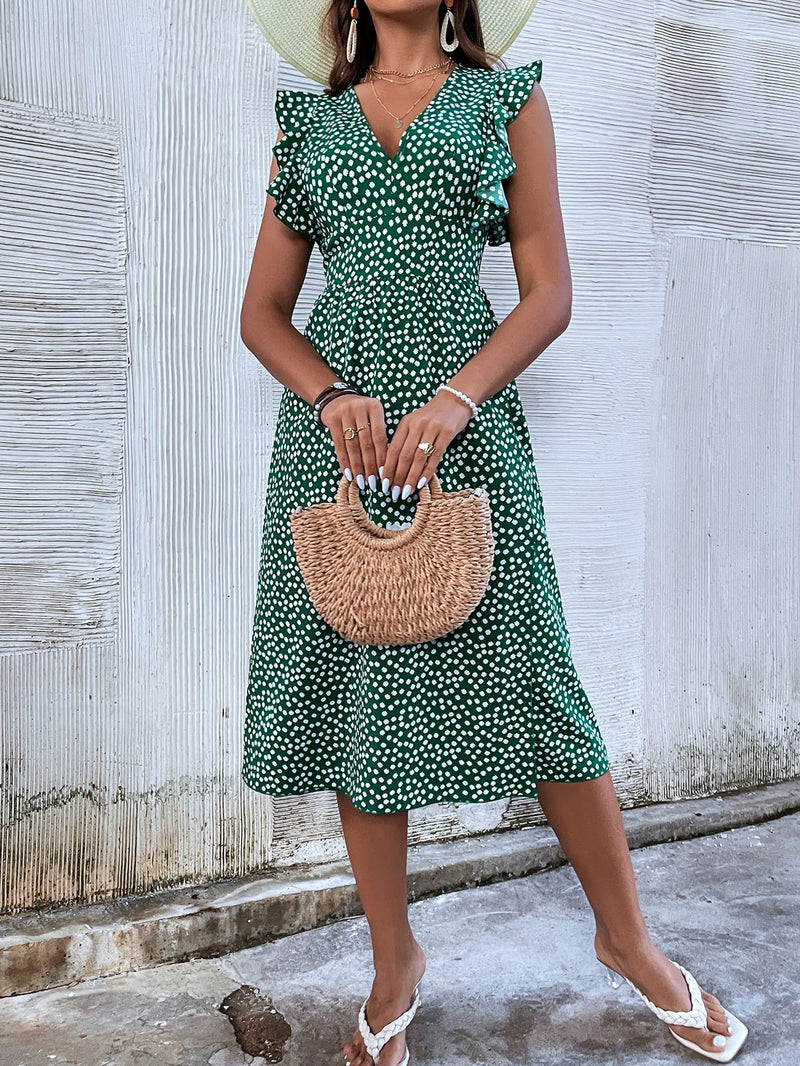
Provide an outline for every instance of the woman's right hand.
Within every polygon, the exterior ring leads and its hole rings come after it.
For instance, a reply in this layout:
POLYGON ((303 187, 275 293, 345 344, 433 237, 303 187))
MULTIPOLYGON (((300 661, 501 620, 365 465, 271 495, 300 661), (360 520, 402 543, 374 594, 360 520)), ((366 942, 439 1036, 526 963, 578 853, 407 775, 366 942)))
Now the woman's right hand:
POLYGON ((360 488, 364 489, 367 481, 374 492, 381 480, 380 470, 384 465, 387 447, 387 438, 384 411, 381 401, 376 397, 344 392, 324 405, 319 417, 331 433, 342 472, 350 481, 355 478, 360 488), (344 431, 349 425, 357 431, 350 440, 345 438, 344 431))

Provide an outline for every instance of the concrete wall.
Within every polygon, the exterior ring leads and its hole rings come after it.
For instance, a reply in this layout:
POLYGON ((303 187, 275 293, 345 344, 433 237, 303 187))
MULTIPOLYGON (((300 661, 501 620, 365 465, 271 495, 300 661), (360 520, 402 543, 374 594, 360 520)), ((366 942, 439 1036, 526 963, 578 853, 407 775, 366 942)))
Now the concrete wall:
MULTIPOLYGON (((344 854, 333 792, 270 802, 239 783, 240 739, 264 490, 279 388, 238 340, 238 309, 261 211, 275 130, 272 102, 277 85, 316 88, 277 59, 239 2, 199 0, 189 10, 177 1, 5 0, 0 73, 0 443, 0 688, 4 726, 2 908, 99 898, 344 854)), ((577 666, 603 726, 625 805, 783 779, 798 772, 797 375, 799 213, 797 191, 800 32, 792 4, 657 0, 653 8, 622 0, 613 10, 541 0, 526 31, 506 57, 510 66, 539 56, 557 134, 562 198, 576 286, 571 329, 520 377, 577 666)), ((426 840, 539 821, 537 804, 516 800, 484 805, 437 805, 411 812, 411 839, 426 840)), ((483 280, 501 317, 517 297, 508 247, 487 250, 483 280)), ((323 281, 316 251, 295 320, 301 326, 323 281)))

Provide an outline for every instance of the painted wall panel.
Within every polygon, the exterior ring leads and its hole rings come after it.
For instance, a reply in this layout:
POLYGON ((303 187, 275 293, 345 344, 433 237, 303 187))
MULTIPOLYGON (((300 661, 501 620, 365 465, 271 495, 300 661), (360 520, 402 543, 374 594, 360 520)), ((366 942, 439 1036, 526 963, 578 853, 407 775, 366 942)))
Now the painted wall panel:
POLYGON ((759 19, 750 4, 725 2, 698 4, 669 0, 660 4, 654 32, 658 54, 657 102, 654 114, 653 139, 652 204, 655 224, 707 236, 725 236, 779 243, 800 239, 800 138, 797 133, 800 110, 800 19, 796 6, 778 2, 759 4, 759 19))
POLYGON ((265 375, 238 338, 238 307, 263 203, 259 203, 267 135, 262 104, 272 83, 274 60, 240 5, 200 4, 188 21, 181 5, 78 2, 68 9, 52 0, 25 1, 3 8, 12 32, 1 35, 0 96, 13 103, 117 128, 125 194, 127 242, 125 289, 129 326, 130 374, 123 432, 123 490, 118 560, 119 616, 115 643, 93 655, 84 642, 60 652, 0 656, 6 749, 13 756, 14 776, 4 794, 4 906, 12 909, 47 900, 92 899, 260 868, 270 860, 271 804, 239 787, 239 736, 269 442, 270 389, 265 375))
POLYGON ((661 400, 654 426, 656 444, 648 523, 647 590, 658 623, 648 629, 648 654, 659 668, 649 673, 645 748, 647 791, 655 797, 706 794, 715 788, 741 787, 800 774, 800 600, 796 562, 800 537, 798 481, 800 386, 795 353, 800 329, 800 249, 680 236, 673 241, 662 349, 661 400))
POLYGON ((0 645, 6 653, 77 643, 106 643, 115 639, 119 615, 120 530, 122 483, 122 438, 126 400, 125 209, 116 130, 104 124, 58 117, 40 109, 0 105, 0 277, 0 448, 4 457, 0 497, 0 569, 3 575, 0 645))

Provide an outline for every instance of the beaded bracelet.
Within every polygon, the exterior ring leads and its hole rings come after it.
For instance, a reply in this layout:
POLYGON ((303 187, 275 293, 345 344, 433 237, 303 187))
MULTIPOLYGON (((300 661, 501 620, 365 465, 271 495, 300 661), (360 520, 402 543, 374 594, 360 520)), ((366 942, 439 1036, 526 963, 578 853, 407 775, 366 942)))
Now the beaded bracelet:
POLYGON ((470 406, 473 416, 478 414, 478 405, 469 397, 462 392, 448 385, 444 384, 438 387, 436 391, 446 390, 452 393, 461 399, 470 406))

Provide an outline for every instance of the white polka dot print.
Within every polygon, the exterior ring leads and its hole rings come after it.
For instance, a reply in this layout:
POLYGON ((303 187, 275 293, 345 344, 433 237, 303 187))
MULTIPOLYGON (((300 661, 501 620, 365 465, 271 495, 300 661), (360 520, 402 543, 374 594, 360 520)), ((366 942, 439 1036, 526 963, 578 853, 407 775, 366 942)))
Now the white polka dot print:
MULTIPOLYGON (((461 627, 433 641, 399 646, 354 644, 339 635, 315 610, 299 572, 288 516, 296 508, 334 499, 341 475, 330 431, 315 423, 312 406, 287 388, 283 389, 269 469, 246 703, 243 781, 257 791, 280 797, 330 789, 341 791, 362 811, 388 813, 443 801, 482 802, 513 796, 537 797, 537 780, 579 781, 600 777, 610 764, 593 710, 574 668, 529 434, 514 380, 488 400, 449 446, 436 471, 444 492, 482 484, 489 494, 495 543, 495 563, 483 600, 461 627)), ((483 248, 508 241, 508 205, 502 183, 515 169, 505 129, 542 76, 539 60, 499 72, 457 65, 422 112, 405 130, 394 158, 383 149, 368 124, 352 85, 336 95, 299 90, 279 90, 275 109, 284 137, 273 147, 281 169, 269 186, 278 218, 319 245, 327 283, 312 308, 304 333, 336 374, 383 403, 389 440, 404 413, 425 403, 486 341, 499 323, 478 278, 483 248)), ((371 520, 395 529, 412 521, 417 494, 400 501, 366 488, 361 498, 371 520)))

